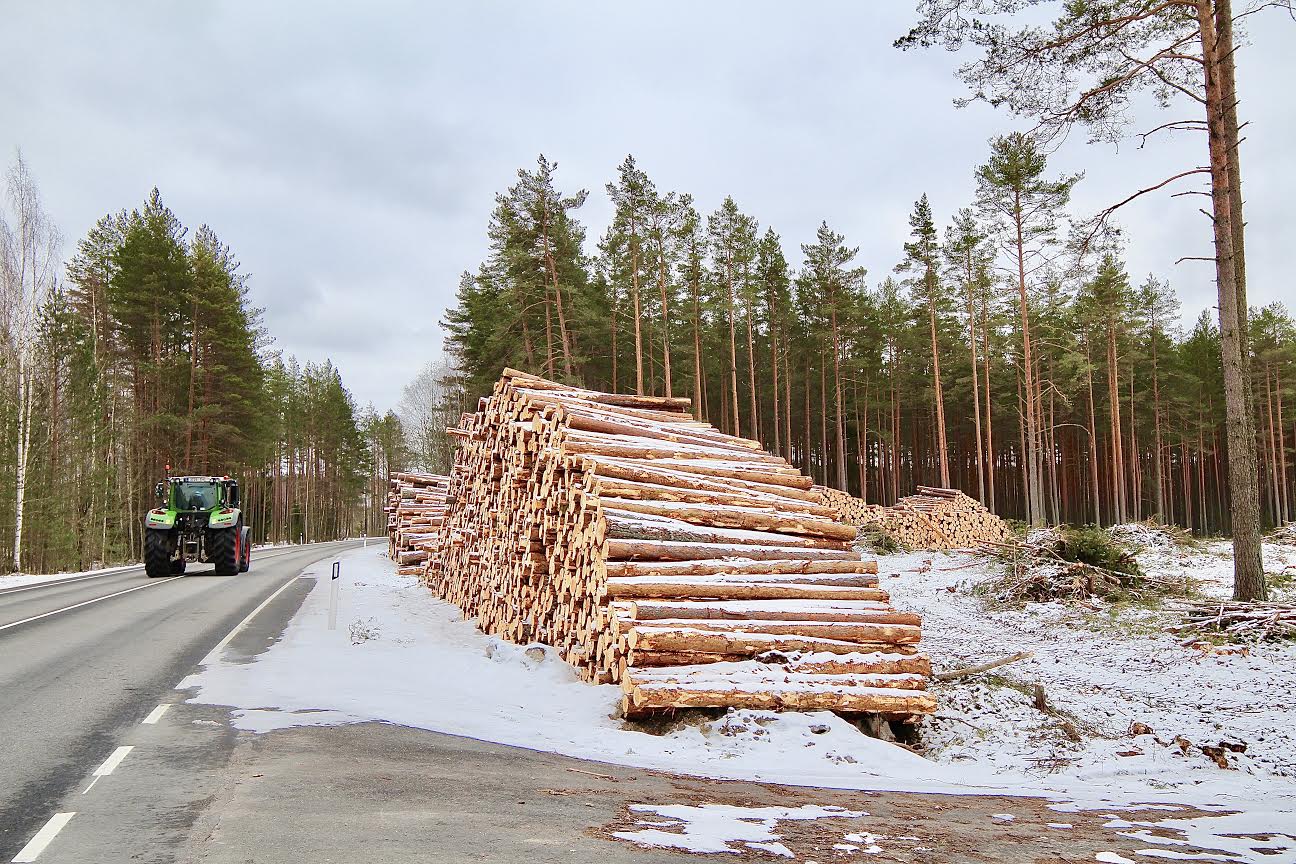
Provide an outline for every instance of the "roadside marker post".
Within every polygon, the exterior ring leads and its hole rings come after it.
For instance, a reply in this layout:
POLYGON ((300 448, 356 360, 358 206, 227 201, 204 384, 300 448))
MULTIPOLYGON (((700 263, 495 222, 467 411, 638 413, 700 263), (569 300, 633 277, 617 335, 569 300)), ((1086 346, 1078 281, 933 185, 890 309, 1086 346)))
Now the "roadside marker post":
POLYGON ((339 594, 340 562, 335 561, 332 565, 332 570, 330 584, 330 592, 329 611, 328 630, 336 630, 338 600, 339 594))

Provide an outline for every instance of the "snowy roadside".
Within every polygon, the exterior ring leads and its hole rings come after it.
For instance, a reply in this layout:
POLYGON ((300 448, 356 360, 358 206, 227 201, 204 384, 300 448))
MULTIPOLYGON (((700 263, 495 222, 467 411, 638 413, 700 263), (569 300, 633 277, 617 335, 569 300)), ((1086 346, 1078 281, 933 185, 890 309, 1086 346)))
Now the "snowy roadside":
POLYGON ((517 646, 481 634, 451 606, 434 598, 412 577, 398 576, 379 548, 342 554, 343 597, 338 630, 327 631, 327 583, 318 583, 278 643, 252 663, 217 660, 179 685, 199 689, 194 701, 233 706, 238 727, 249 730, 378 720, 598 761, 711 777, 852 789, 1046 795, 1093 807, 1152 801, 1250 807, 1263 800, 1268 808, 1296 812, 1292 731, 1281 727, 1296 680, 1286 649, 1264 649, 1246 657, 1205 657, 1155 633, 1130 635, 1065 623, 1074 613, 1052 604, 1023 612, 983 613, 974 597, 946 587, 978 577, 970 556, 895 555, 882 558, 881 571, 899 606, 924 613, 926 646, 941 669, 1028 648, 1038 653, 1012 672, 1043 683, 1055 707, 1089 719, 1110 737, 1065 747, 1056 717, 1040 714, 1018 690, 981 684, 941 687, 942 708, 925 736, 930 759, 866 736, 832 713, 731 712, 726 718, 654 735, 630 728, 612 716, 620 693, 615 687, 585 685, 547 650, 517 646), (1199 755, 1183 756, 1150 740, 1119 738, 1137 720, 1163 738, 1182 733, 1195 743, 1231 736, 1251 739, 1237 770, 1223 770, 1199 755), (1223 720, 1224 712, 1241 711, 1236 723, 1223 720), (1138 748, 1142 756, 1118 756, 1138 748))
POLYGON ((0 590, 40 584, 48 582, 109 575, 139 567, 138 562, 110 567, 76 572, 65 572, 50 574, 15 574, 0 576, 0 590))

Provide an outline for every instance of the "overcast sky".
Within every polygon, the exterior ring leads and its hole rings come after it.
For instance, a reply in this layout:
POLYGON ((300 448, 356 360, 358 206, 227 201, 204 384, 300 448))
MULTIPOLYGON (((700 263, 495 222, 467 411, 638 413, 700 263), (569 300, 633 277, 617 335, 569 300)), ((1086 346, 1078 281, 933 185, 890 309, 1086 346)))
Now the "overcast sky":
MULTIPOLYGON (((210 224, 238 254, 277 347, 304 360, 333 359, 359 403, 393 408, 404 384, 440 350, 439 317, 453 298, 458 274, 481 261, 492 198, 541 152, 558 161, 561 188, 592 191, 580 214, 592 243, 610 218, 603 187, 626 154, 632 152, 660 189, 692 192, 705 212, 732 193, 741 208, 780 233, 793 264, 822 219, 858 246, 872 285, 897 263, 914 199, 928 192, 941 225, 973 196, 972 170, 985 159, 987 138, 1020 127, 1009 115, 981 106, 955 110, 957 58, 940 51, 900 53, 890 45, 912 22, 913 2, 488 2, 434 3, 16 2, 5 3, 0 147, 22 149, 69 250, 99 216, 139 205, 155 184, 185 225, 210 224)), ((1272 12, 1258 18, 1238 71, 1247 138, 1243 154, 1248 210, 1248 269, 1252 303, 1291 300, 1296 190, 1296 114, 1290 88, 1296 76, 1296 22, 1272 12)), ((1190 321, 1215 295, 1209 265, 1173 261, 1209 252, 1209 230, 1197 199, 1150 196, 1123 212, 1132 279, 1154 272, 1173 281, 1190 321)), ((1087 172, 1074 197, 1076 213, 1091 213, 1183 168, 1205 163, 1205 141, 1190 135, 1146 147, 1087 145, 1077 135, 1050 163, 1053 171, 1087 172)))

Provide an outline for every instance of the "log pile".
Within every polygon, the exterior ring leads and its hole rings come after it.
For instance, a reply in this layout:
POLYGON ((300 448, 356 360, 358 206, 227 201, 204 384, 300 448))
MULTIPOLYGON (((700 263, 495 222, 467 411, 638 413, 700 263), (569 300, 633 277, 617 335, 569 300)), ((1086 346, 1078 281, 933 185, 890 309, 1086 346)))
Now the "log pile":
POLYGON ((388 515, 389 558, 398 565, 398 572, 407 575, 421 574, 436 545, 445 514, 449 477, 441 475, 409 472, 401 472, 391 476, 386 511, 388 515))
POLYGON ((483 631, 516 642, 549 644, 588 681, 622 685, 624 711, 631 716, 680 707, 792 708, 868 712, 908 721, 936 709, 925 688, 929 662, 918 650, 920 618, 894 610, 877 582, 876 565, 850 549, 855 534, 792 465, 763 451, 757 442, 724 434, 689 415, 687 399, 603 394, 507 370, 490 395, 451 432, 461 439, 449 485, 447 513, 424 576, 430 587, 476 620, 483 631))
POLYGON ((917 486, 918 493, 901 499, 892 507, 869 504, 838 490, 824 489, 825 498, 844 522, 861 527, 867 527, 887 535, 903 548, 929 550, 972 549, 988 543, 1004 543, 1012 539, 1012 533, 1004 522, 976 500, 958 490, 935 487, 917 486))

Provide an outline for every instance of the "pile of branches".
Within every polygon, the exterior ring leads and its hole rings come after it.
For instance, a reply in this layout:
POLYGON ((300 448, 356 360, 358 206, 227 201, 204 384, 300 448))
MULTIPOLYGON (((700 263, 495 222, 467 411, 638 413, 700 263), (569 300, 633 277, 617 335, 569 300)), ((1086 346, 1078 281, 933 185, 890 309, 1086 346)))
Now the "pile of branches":
POLYGON ((1277 528, 1266 538, 1272 542, 1296 546, 1296 522, 1291 522, 1277 528))
MULTIPOLYGON (((1230 601, 1189 602, 1182 607, 1185 615, 1185 623, 1165 628, 1167 632, 1180 634, 1223 633, 1236 640, 1260 641, 1296 638, 1296 604, 1269 602, 1230 601)), ((1197 641, 1195 634, 1190 641, 1197 641)))
POLYGON ((981 546, 981 551, 1004 562, 1008 572, 1001 578, 985 584, 981 590, 1002 602, 1010 603, 1059 600, 1084 600, 1093 597, 1130 599, 1182 589, 1182 586, 1150 577, 1139 569, 1133 552, 1112 540, 1105 532, 1094 528, 1063 528, 1033 531, 1025 540, 1015 543, 986 543, 981 546))

